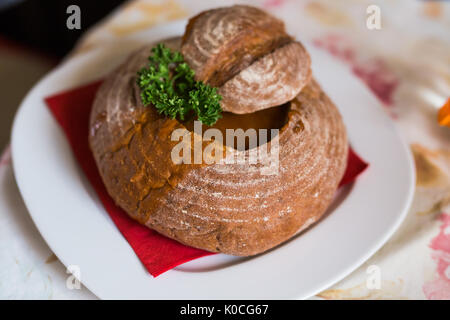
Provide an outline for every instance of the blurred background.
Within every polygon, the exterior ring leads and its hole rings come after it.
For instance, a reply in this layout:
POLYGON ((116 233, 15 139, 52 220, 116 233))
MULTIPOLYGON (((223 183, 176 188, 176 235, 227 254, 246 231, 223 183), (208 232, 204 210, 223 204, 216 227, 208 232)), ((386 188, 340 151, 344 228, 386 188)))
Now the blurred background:
POLYGON ((16 109, 27 92, 41 77, 62 60, 65 55, 70 51, 83 32, 114 10, 124 1, 120 0, 97 1, 81 0, 76 1, 72 0, 0 0, 0 92, 2 101, 0 115, 0 151, 8 144, 12 121, 16 109), (82 28, 70 30, 66 27, 67 14, 65 9, 73 3, 83 8, 82 15, 82 28))

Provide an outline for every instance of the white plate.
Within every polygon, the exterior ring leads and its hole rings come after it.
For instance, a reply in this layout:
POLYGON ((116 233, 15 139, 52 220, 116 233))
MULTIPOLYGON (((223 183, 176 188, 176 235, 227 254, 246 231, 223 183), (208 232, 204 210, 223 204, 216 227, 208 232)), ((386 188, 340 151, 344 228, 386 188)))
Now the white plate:
POLYGON ((24 100, 16 116, 12 134, 12 150, 15 175, 24 200, 32 218, 45 240, 64 265, 80 266, 82 283, 100 298, 195 299, 260 299, 305 298, 320 292, 350 273, 382 246, 397 228, 405 216, 413 195, 414 173, 411 155, 387 115, 371 92, 342 65, 327 54, 307 45, 312 58, 315 77, 338 106, 346 124, 351 143, 360 155, 370 163, 370 167, 352 187, 341 193, 329 214, 311 229, 268 253, 251 258, 238 258, 221 254, 202 258, 178 267, 155 278, 149 275, 109 217, 75 161, 65 137, 43 102, 44 97, 102 77, 124 59, 126 53, 143 44, 183 33, 185 20, 143 32, 71 59, 50 73, 34 87, 24 100))

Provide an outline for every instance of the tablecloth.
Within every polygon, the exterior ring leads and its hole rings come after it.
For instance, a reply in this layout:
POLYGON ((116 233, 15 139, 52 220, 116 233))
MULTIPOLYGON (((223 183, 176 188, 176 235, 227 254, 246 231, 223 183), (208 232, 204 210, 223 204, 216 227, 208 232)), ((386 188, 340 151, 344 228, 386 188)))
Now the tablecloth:
MULTIPOLYGON (((191 16, 205 9, 242 3, 261 7, 284 20, 290 33, 317 46, 347 64, 348 68, 370 88, 395 123, 404 139, 408 142, 414 156, 417 180, 413 203, 404 222, 389 241, 370 259, 344 279, 315 297, 323 299, 450 299, 450 128, 438 125, 437 112, 450 95, 450 3, 444 1, 380 0, 356 0, 336 1, 314 0, 265 0, 243 1, 219 0, 136 0, 127 2, 94 27, 87 31, 67 59, 119 38, 162 23, 191 16), (373 28, 374 14, 380 17, 378 27, 373 28)), ((70 274, 48 247, 34 225, 23 203, 13 175, 10 148, 6 147, 0 159, 0 299, 97 299, 87 288, 74 286, 70 274)))

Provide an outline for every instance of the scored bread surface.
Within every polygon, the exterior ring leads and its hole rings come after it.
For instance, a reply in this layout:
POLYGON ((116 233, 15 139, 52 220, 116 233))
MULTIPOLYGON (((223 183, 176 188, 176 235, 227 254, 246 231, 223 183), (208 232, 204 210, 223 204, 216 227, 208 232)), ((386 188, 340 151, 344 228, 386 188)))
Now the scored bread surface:
MULTIPOLYGON (((290 103, 286 124, 280 130, 279 134, 266 144, 256 148, 268 148, 277 141, 279 146, 279 165, 278 174, 266 175, 261 172, 261 164, 222 164, 174 164, 171 160, 171 150, 179 141, 170 141, 173 130, 186 128, 181 122, 163 117, 157 113, 153 107, 143 107, 140 97, 140 91, 136 83, 136 72, 146 64, 151 45, 134 53, 106 79, 98 91, 91 114, 89 142, 106 189, 118 206, 124 209, 132 218, 164 235, 190 246, 216 252, 245 256, 261 253, 285 241, 320 218, 331 202, 345 169, 348 146, 345 128, 338 110, 313 78, 290 103)), ((180 49, 180 38, 164 41, 168 47, 180 49)), ((228 148, 234 154, 240 153, 247 159, 253 156, 251 150, 239 151, 228 148)))

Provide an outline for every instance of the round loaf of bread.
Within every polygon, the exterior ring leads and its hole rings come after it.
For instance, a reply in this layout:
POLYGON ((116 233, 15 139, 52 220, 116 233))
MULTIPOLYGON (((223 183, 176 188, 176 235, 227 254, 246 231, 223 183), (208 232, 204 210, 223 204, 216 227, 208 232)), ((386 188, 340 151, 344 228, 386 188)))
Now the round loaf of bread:
MULTIPOLYGON (((330 204, 345 170, 348 145, 345 128, 338 110, 313 78, 294 99, 283 107, 268 108, 269 113, 244 115, 252 121, 265 121, 285 111, 278 135, 272 136, 270 141, 251 149, 239 150, 220 144, 227 155, 220 161, 208 165, 204 160, 201 164, 173 163, 171 156, 172 150, 180 142, 172 140, 172 133, 179 128, 189 131, 190 123, 185 123, 159 115, 155 108, 143 106, 136 80, 136 72, 146 64, 151 46, 142 49, 132 55, 106 79, 98 91, 91 115, 89 141, 94 157, 107 190, 118 206, 124 209, 133 219, 162 234, 187 245, 210 251, 242 256, 254 255, 265 251, 287 240, 319 219, 330 204), (278 151, 275 175, 263 171, 264 161, 252 163, 251 158, 264 148, 271 151, 275 145, 278 151), (237 156, 245 161, 234 163, 226 163, 228 158, 237 156)), ((192 132, 192 141, 199 141, 203 151, 211 141, 204 140, 202 136, 192 132)), ((169 47, 180 50, 180 39, 173 39, 164 43, 169 47)))

